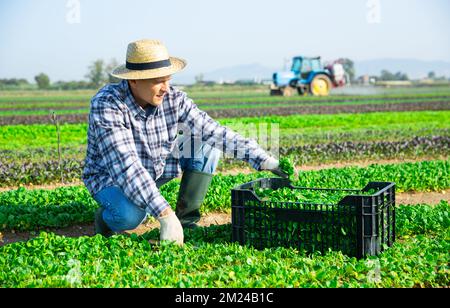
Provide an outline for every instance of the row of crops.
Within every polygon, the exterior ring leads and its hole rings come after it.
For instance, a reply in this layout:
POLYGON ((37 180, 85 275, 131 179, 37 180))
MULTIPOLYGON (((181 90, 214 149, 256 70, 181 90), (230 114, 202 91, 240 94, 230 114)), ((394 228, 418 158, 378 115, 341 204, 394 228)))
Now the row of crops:
POLYGON ((107 239, 100 236, 90 237, 68 238, 45 233, 25 244, 17 243, 0 248, 0 284, 4 287, 207 287, 399 287, 445 287, 449 285, 448 254, 449 216, 441 213, 448 212, 448 203, 435 207, 418 205, 413 208, 400 207, 397 212, 401 240, 379 257, 360 260, 348 257, 339 252, 330 252, 325 255, 316 254, 307 255, 294 249, 280 248, 257 250, 229 242, 230 226, 208 227, 185 233, 186 244, 182 248, 171 245, 152 245, 146 240, 158 238, 157 230, 143 236, 117 236, 107 239), (418 224, 414 220, 422 222, 436 221, 436 223, 418 224))
MULTIPOLYGON (((297 164, 309 163, 313 161, 350 161, 355 158, 364 159, 397 159, 415 157, 427 157, 446 158, 443 154, 449 152, 450 136, 429 137, 393 142, 365 143, 334 143, 283 148, 279 152, 294 157, 297 164)), ((5 159, 0 166, 0 187, 6 187, 29 184, 45 184, 59 182, 75 182, 80 179, 84 166, 83 150, 78 151, 73 158, 66 154, 65 158, 60 161, 56 159, 57 155, 56 151, 44 151, 35 150, 27 152, 20 152, 17 156, 11 151, 2 152, 0 156, 5 159), (45 156, 52 157, 45 160, 45 156)), ((218 171, 224 171, 230 168, 246 168, 247 164, 227 157, 220 162, 218 171)))
MULTIPOLYGON (((243 109, 250 108, 273 107, 274 105, 283 107, 290 106, 322 106, 347 105, 384 104, 431 102, 449 102, 450 96, 435 95, 420 98, 407 96, 403 97, 358 97, 341 99, 333 98, 311 98, 285 97, 245 98, 241 98, 238 100, 211 99, 205 100, 195 100, 196 104, 205 110, 218 109, 227 109, 236 108, 243 109)), ((58 101, 52 102, 42 101, 32 102, 34 101, 14 102, 9 101, 3 102, 0 99, 0 115, 11 115, 15 112, 21 115, 32 114, 32 112, 38 112, 42 114, 46 111, 53 110, 76 110, 81 113, 88 111, 89 107, 89 100, 84 101, 58 101)))
MULTIPOLYGON (((370 89, 361 89, 364 94, 360 95, 336 94, 332 92, 332 96, 326 98, 310 96, 302 97, 295 96, 289 97, 274 97, 268 96, 267 86, 259 87, 247 87, 234 87, 225 89, 201 88, 194 89, 189 87, 186 88, 178 87, 184 91, 193 99, 200 102, 209 101, 229 101, 238 100, 244 102, 255 99, 265 101, 295 100, 308 101, 322 100, 335 101, 363 99, 363 98, 374 99, 428 98, 433 97, 446 96, 450 95, 450 87, 426 87, 408 88, 402 89, 398 88, 384 89, 380 88, 376 89, 370 94, 370 89)), ((87 102, 96 94, 96 90, 81 90, 79 91, 2 91, 0 94, 0 104, 11 104, 31 102, 35 103, 44 102, 87 102)))
MULTIPOLYGON (((410 205, 396 204, 396 243, 379 256, 358 260, 336 251, 310 253, 292 248, 274 247, 261 250, 231 242, 232 225, 213 226, 185 232, 185 246, 179 247, 168 243, 152 244, 159 239, 159 230, 155 229, 140 236, 123 234, 107 238, 99 236, 73 238, 54 235, 55 229, 93 223, 94 213, 98 206, 84 186, 68 186, 55 189, 27 189, 18 185, 79 181, 84 161, 87 131, 86 116, 89 100, 93 93, 81 92, 61 96, 49 92, 34 97, 11 92, 0 96, 0 187, 9 187, 0 194, 0 286, 5 287, 343 287, 445 287, 450 285, 448 261, 450 222, 448 195, 450 184, 450 162, 448 158, 450 143, 450 90, 421 93, 396 93, 366 96, 334 96, 329 98, 299 97, 284 98, 267 96, 266 88, 248 92, 244 87, 241 92, 197 92, 192 95, 198 105, 227 126, 264 144, 265 134, 279 128, 279 153, 293 161, 299 167, 305 164, 364 160, 401 159, 418 160, 413 163, 372 164, 366 167, 347 167, 298 172, 293 179, 295 186, 353 189, 361 189, 370 181, 396 182, 396 192, 431 192, 442 195, 442 201, 437 205, 418 204, 410 205), (2 245, 1 234, 19 232, 41 234, 32 240, 2 245), (56 131, 48 116, 49 110, 56 110, 61 123, 73 123, 61 125, 60 159, 56 131)), ((271 173, 256 173, 228 175, 219 174, 214 177, 202 207, 202 213, 231 212, 230 190, 238 185, 263 177, 273 177, 271 173)), ((161 192, 171 206, 175 207, 180 179, 175 179, 161 187, 161 192)), ((266 200, 282 200, 288 196, 296 198, 320 198, 324 196, 295 195, 283 190, 257 192, 266 200)), ((219 171, 248 166, 225 157, 221 162, 219 171)), ((335 202, 342 196, 333 196, 335 202)))
MULTIPOLYGON (((260 128, 263 129, 263 124, 275 123, 280 131, 280 138, 285 139, 290 142, 292 136, 299 141, 305 143, 324 140, 328 141, 335 140, 338 135, 342 135, 339 141, 346 140, 352 140, 353 134, 359 134, 360 138, 368 132, 374 140, 380 134, 384 134, 388 131, 394 131, 403 135, 413 136, 410 131, 417 133, 421 131, 426 134, 432 134, 436 130, 449 129, 450 111, 425 111, 421 112, 377 112, 368 114, 310 115, 251 117, 236 119, 217 119, 220 123, 240 132, 249 134, 260 128)), ((51 147, 56 145, 56 129, 54 125, 15 125, 0 127, 0 149, 17 149, 28 147, 35 148, 40 146, 51 147)), ((78 146, 86 143, 87 123, 61 125, 62 145, 73 145, 78 146)), ((267 126, 268 132, 269 134, 272 126, 267 126)))
MULTIPOLYGON (((207 111, 209 115, 215 118, 234 118, 254 116, 280 115, 303 114, 318 114, 361 113, 391 111, 410 111, 433 110, 448 110, 450 101, 443 101, 431 102, 427 102, 388 104, 383 103, 373 104, 348 105, 337 103, 334 105, 297 105, 273 104, 264 106, 258 105, 252 106, 248 106, 240 104, 226 108, 212 108, 199 106, 204 110, 207 111)), ((88 108, 82 108, 80 109, 56 110, 41 109, 24 111, 12 110, 0 111, 0 125, 37 124, 51 123, 53 118, 53 113, 57 114, 58 120, 62 123, 81 123, 87 121, 88 108)))
MULTIPOLYGON (((418 158, 437 159, 446 159, 450 150, 450 111, 423 111, 419 112, 399 112, 359 114, 321 115, 302 115, 258 117, 235 119, 222 119, 218 121, 248 137, 256 138, 260 144, 266 144, 275 153, 292 158, 296 165, 341 161, 391 159, 414 159, 418 158), (278 144, 271 144, 271 138, 279 136, 278 144)), ((62 157, 59 157, 56 126, 52 125, 21 125, 0 127, 0 187, 5 187, 31 183, 41 184, 64 181, 71 182, 79 180, 83 169, 86 149, 87 124, 65 124, 60 127, 61 142, 59 146, 62 157)), ((232 168, 247 167, 244 163, 225 157, 219 164, 219 172, 232 168)))
MULTIPOLYGON (((47 190, 40 189, 32 190, 21 188, 0 193, 0 230, 12 230, 29 231, 45 227, 66 227, 76 223, 85 223, 93 221, 93 214, 98 205, 91 197, 84 186, 74 186, 47 190)), ((379 165, 375 164, 364 168, 356 167, 335 168, 301 172, 293 183, 297 186, 306 187, 338 188, 349 189, 361 189, 367 185, 369 181, 385 181, 397 183, 396 192, 406 192, 410 191, 421 192, 433 191, 440 192, 450 187, 450 161, 429 161, 410 163, 379 165)), ((241 174, 234 176, 218 175, 214 177, 202 207, 203 213, 214 212, 230 212, 231 208, 230 192, 233 187, 262 177, 270 177, 270 173, 254 173, 246 175, 241 174)), ((179 187, 179 180, 175 179, 161 187, 161 192, 164 198, 173 206, 175 205, 179 187)))
MULTIPOLYGON (((401 205, 396 208, 397 242, 380 256, 359 260, 332 250, 324 255, 318 253, 309 254, 292 248, 273 248, 260 250, 230 242, 231 225, 213 226, 185 232, 185 247, 180 247, 169 244, 155 245, 148 242, 160 238, 157 229, 140 236, 118 235, 108 239, 99 236, 72 238, 57 236, 52 233, 42 233, 37 238, 0 247, 0 285, 7 287, 224 287, 444 287, 449 285, 448 257, 450 228, 449 202, 443 200, 438 206, 432 206, 420 204, 412 206, 401 205)), ((64 226, 92 220, 96 204, 82 187, 30 191, 23 189, 0 194, 2 226, 5 230, 12 228, 19 230, 41 230, 51 226, 64 226)), ((366 168, 333 169, 301 173, 296 184, 329 187, 361 188, 368 179, 374 180, 379 178, 398 181, 398 190, 438 190, 449 186, 449 161, 437 161, 412 164, 376 165, 366 168)), ((215 177, 204 207, 205 211, 230 210, 226 192, 237 183, 248 181, 268 174, 215 177)), ((172 205, 177 185, 176 181, 163 186, 162 193, 172 205)))
MULTIPOLYGON (((21 188, 0 193, 0 230, 33 230, 40 227, 65 227, 75 223, 93 222, 93 214, 98 205, 91 197, 84 186, 58 188, 53 190, 29 190, 21 188)), ((313 171, 301 172, 294 184, 301 187, 346 188, 361 189, 370 181, 388 181, 397 183, 397 192, 417 191, 415 192, 440 191, 450 187, 450 161, 427 161, 415 163, 410 163, 379 165, 375 164, 365 168, 355 167, 336 168, 313 171)), ((269 173, 252 173, 254 174, 232 176, 218 175, 213 178, 211 186, 201 208, 204 213, 221 211, 229 213, 231 209, 230 198, 230 192, 233 187, 261 177, 269 177, 269 173)), ((175 205, 179 187, 179 180, 176 179, 161 187, 161 192, 170 205, 175 205)))
MULTIPOLYGON (((270 97, 257 92, 228 96, 218 92, 215 96, 205 97, 200 94, 195 94, 191 96, 200 107, 214 117, 230 118, 250 116, 284 115, 297 114, 318 114, 357 113, 389 111, 449 110, 450 104, 450 91, 416 94, 395 94, 356 96, 336 96, 324 98, 316 97, 270 97)), ((92 95, 85 95, 75 94, 68 96, 62 96, 57 93, 50 95, 42 95, 34 97, 9 95, 0 96, 0 125, 33 124, 52 123, 51 113, 56 112, 61 123, 86 123, 89 110, 89 102, 92 95)))

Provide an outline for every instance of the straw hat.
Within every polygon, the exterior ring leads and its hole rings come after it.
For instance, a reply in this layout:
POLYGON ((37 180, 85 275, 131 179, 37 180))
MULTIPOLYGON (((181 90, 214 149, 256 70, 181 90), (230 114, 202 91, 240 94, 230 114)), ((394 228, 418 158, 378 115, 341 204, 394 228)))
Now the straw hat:
POLYGON ((186 66, 187 62, 182 59, 174 57, 170 57, 167 49, 159 40, 140 40, 135 42, 129 43, 127 51, 126 64, 118 67, 114 69, 111 75, 120 79, 134 80, 158 78, 171 75, 181 70, 186 66))

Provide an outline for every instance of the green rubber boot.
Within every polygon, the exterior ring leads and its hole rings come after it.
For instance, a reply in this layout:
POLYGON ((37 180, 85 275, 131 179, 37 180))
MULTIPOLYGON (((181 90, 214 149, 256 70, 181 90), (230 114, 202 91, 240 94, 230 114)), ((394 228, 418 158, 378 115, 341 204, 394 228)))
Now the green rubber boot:
POLYGON ((103 208, 101 207, 97 209, 95 213, 95 234, 100 234, 104 236, 105 237, 110 237, 114 235, 115 234, 107 225, 104 221, 103 218, 102 213, 103 215, 103 208))
POLYGON ((213 176, 212 174, 202 172, 194 170, 186 170, 183 174, 181 181, 176 210, 176 214, 184 228, 194 228, 198 227, 197 223, 200 219, 200 207, 206 195, 213 176))

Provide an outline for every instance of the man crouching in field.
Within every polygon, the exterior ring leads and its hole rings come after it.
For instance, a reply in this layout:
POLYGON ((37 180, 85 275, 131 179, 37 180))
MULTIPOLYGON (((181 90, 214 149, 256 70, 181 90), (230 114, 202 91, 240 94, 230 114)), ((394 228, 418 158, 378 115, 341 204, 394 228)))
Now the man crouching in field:
POLYGON ((144 221, 148 213, 160 221, 160 239, 183 244, 183 228, 194 228, 200 217, 200 207, 206 194, 222 151, 249 163, 255 170, 270 170, 279 175, 283 175, 279 169, 279 162, 263 150, 256 142, 242 137, 231 130, 220 125, 197 107, 185 93, 169 85, 171 75, 183 69, 187 65, 184 60, 169 56, 167 49, 161 42, 153 40, 142 40, 128 44, 126 64, 115 69, 112 75, 123 80, 119 83, 105 86, 92 98, 89 119, 88 142, 86 162, 83 174, 83 180, 90 193, 101 206, 97 211, 95 217, 95 233, 109 236, 116 232, 134 229, 144 221), (159 192, 160 186, 178 176, 183 173, 175 213, 159 192), (237 155, 238 151, 244 155, 237 155))

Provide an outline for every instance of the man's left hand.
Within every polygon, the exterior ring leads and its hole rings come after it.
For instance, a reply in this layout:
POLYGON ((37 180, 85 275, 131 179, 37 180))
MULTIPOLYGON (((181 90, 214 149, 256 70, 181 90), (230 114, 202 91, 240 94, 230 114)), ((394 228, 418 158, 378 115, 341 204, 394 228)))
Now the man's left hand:
POLYGON ((287 174, 280 169, 278 160, 272 157, 268 157, 261 165, 261 170, 266 170, 271 172, 278 176, 279 176, 283 178, 288 178, 288 174, 287 174))

